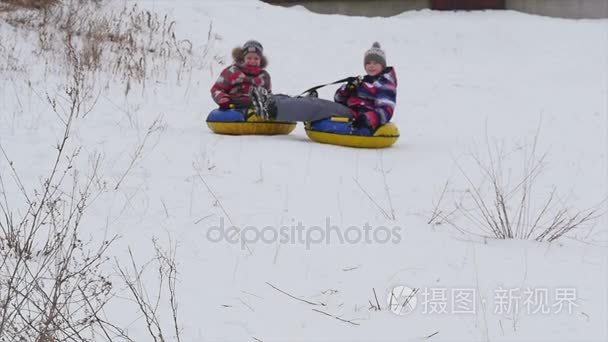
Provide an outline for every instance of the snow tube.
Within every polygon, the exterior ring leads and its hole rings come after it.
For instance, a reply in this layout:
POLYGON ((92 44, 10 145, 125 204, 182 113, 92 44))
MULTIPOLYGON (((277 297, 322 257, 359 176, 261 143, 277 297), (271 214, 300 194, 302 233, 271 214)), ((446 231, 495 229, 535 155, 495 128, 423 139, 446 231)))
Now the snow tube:
POLYGON ((252 110, 248 112, 246 120, 243 113, 237 110, 223 110, 215 109, 209 113, 206 121, 207 125, 214 133, 232 135, 284 135, 288 134, 294 130, 296 126, 296 122, 265 121, 253 114, 252 110))
POLYGON ((396 125, 390 122, 378 128, 373 135, 358 135, 353 132, 348 118, 344 118, 332 117, 332 118, 306 123, 305 128, 306 133, 310 139, 317 142, 329 144, 360 148, 385 148, 394 144, 399 139, 399 131, 396 125))

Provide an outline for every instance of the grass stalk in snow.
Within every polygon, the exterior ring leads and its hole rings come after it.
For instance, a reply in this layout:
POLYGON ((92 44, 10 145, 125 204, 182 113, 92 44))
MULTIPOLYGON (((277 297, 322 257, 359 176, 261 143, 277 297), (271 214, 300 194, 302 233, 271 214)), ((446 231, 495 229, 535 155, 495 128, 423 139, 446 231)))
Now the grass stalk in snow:
MULTIPOLYGON (((445 197, 447 182, 429 221, 430 224, 447 223, 462 233, 478 236, 506 239, 530 239, 541 242, 552 242, 566 235, 572 230, 584 227, 592 223, 601 216, 600 209, 601 203, 593 207, 580 210, 574 209, 558 197, 555 186, 543 196, 538 194, 535 187, 538 181, 542 179, 548 153, 537 154, 537 148, 540 129, 539 125, 532 144, 528 147, 521 149, 523 164, 515 182, 511 181, 510 157, 514 152, 506 153, 504 146, 496 144, 492 145, 486 136, 486 158, 477 153, 472 153, 470 157, 479 176, 479 181, 458 162, 456 166, 466 182, 467 187, 455 201, 452 208, 441 207, 445 197)), ((458 193, 452 188, 451 192, 458 193)))

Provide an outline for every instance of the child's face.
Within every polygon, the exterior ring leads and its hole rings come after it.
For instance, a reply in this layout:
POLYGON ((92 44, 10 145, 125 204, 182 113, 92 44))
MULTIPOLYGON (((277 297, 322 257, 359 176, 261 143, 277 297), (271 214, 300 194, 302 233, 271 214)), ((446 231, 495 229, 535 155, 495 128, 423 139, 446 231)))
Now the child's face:
POLYGON ((256 66, 260 66, 261 63, 261 59, 259 55, 255 53, 251 52, 251 53, 246 54, 244 60, 246 65, 258 67, 256 66))
POLYGON ((370 61, 365 65, 365 69, 366 73, 370 76, 376 76, 381 73, 381 72, 383 68, 381 64, 375 61, 370 61))

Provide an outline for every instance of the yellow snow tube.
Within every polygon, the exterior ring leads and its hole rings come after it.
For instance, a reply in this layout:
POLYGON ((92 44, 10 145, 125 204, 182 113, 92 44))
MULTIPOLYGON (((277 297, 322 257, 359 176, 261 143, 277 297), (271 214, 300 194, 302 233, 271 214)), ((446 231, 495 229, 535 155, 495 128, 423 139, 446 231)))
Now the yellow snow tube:
MULTIPOLYGON (((310 123, 306 123, 305 127, 306 135, 312 140, 321 143, 344 146, 358 148, 384 148, 392 146, 398 139, 400 135, 397 126, 390 122, 377 129, 373 136, 363 136, 347 134, 344 134, 342 129, 337 129, 338 132, 324 131, 316 130, 310 123)), ((343 123, 347 126, 349 120, 344 118, 331 118, 332 123, 336 124, 343 123)))
POLYGON ((237 135, 285 135, 291 133, 296 127, 296 122, 265 121, 255 115, 249 115, 247 121, 244 121, 242 113, 235 111, 224 111, 214 110, 209 115, 206 122, 208 127, 216 134, 237 135))

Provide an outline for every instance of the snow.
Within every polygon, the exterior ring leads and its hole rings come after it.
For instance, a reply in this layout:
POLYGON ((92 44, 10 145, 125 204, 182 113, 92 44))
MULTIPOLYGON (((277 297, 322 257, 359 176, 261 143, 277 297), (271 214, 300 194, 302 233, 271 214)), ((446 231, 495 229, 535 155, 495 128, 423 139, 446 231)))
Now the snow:
MULTIPOLYGON (((120 237, 111 250, 112 256, 128 263, 128 246, 143 261, 152 253, 150 239, 176 242, 179 272, 178 295, 182 341, 227 340, 419 340, 436 332, 429 340, 505 341, 608 340, 607 217, 555 243, 484 239, 462 234, 446 225, 433 226, 427 223, 447 179, 456 188, 467 187, 457 164, 473 173, 476 168, 468 154, 485 148, 486 141, 503 143, 510 151, 532 141, 540 124, 539 151, 548 151, 547 166, 537 185, 542 200, 550 187, 556 187, 567 205, 581 210, 598 204, 607 197, 608 69, 608 20, 570 20, 536 16, 510 11, 450 13, 427 10, 408 12, 387 19, 312 14, 301 7, 285 8, 246 0, 240 1, 128 1, 175 19, 177 36, 190 40, 197 50, 205 45, 210 24, 214 36, 211 55, 179 83, 170 71, 163 80, 136 87, 125 97, 122 82, 100 74, 99 79, 109 80, 93 110, 75 124, 73 146, 83 146, 81 166, 86 174, 88 158, 94 152, 102 154, 101 175, 113 190, 154 120, 161 114, 162 126, 150 134, 140 158, 117 189, 106 192, 90 207, 86 231, 94 240, 117 233, 120 237), (290 136, 238 137, 213 135, 203 121, 214 105, 208 91, 220 72, 230 61, 230 49, 251 38, 261 41, 268 56, 274 91, 295 95, 312 86, 363 72, 363 52, 378 40, 396 70, 399 83, 395 121, 402 134, 395 147, 381 151, 352 149, 309 142, 301 124, 290 136), (328 220, 342 232, 350 226, 399 227, 399 243, 302 244, 210 242, 207 238, 208 229, 221 223, 240 227, 325 226, 328 220), (576 289, 576 305, 571 312, 527 314, 523 301, 525 288, 549 290, 549 305, 554 304, 556 289, 576 289), (388 311, 386 299, 393 286, 420 287, 416 312, 401 316, 388 311), (448 313, 422 313, 422 290, 435 288, 447 290, 448 313), (450 313, 453 289, 473 289, 477 294, 476 313, 450 313), (497 314, 497 294, 501 289, 521 289, 518 314, 497 314), (294 296, 324 305, 305 304, 271 287, 268 283, 294 296), (355 322, 358 326, 323 315, 313 308, 355 322), (382 311, 370 310, 376 290, 382 311)), ((21 73, 0 69, 0 142, 29 189, 39 184, 51 165, 61 126, 44 97, 59 92, 66 76, 40 65, 25 34, 0 21, 0 40, 5 48, 13 45, 18 59, 32 65, 21 73)), ((123 303, 110 308, 105 314, 131 322, 123 303)), ((522 163, 515 158, 504 168, 515 173, 522 163)), ((5 183, 10 169, 3 158, 0 167, 5 183)), ((321 89, 320 97, 331 98, 335 87, 321 89)), ((139 340, 146 340, 146 330, 132 327, 139 340)), ((16 188, 8 197, 20 201, 16 188)))

